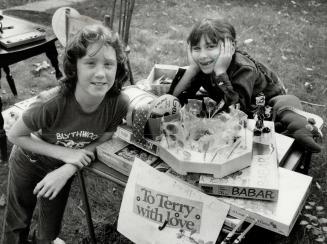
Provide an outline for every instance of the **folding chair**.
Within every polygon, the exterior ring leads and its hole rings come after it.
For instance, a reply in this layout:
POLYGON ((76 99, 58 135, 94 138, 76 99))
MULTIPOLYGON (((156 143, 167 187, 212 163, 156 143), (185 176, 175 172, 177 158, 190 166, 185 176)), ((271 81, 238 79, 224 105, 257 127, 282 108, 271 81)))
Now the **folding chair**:
MULTIPOLYGON (((130 25, 133 11, 134 7, 135 0, 114 0, 111 12, 111 15, 105 15, 102 23, 118 33, 126 48, 127 58, 127 64, 130 76, 129 79, 130 84, 133 85, 134 81, 131 68, 129 59, 130 47, 128 46, 130 25)), ((54 14, 52 20, 52 24, 53 30, 57 37, 60 43, 64 46, 66 46, 66 41, 72 36, 78 32, 81 28, 87 24, 97 24, 101 23, 100 21, 84 15, 80 15, 77 10, 70 7, 62 7, 57 10, 54 14)))

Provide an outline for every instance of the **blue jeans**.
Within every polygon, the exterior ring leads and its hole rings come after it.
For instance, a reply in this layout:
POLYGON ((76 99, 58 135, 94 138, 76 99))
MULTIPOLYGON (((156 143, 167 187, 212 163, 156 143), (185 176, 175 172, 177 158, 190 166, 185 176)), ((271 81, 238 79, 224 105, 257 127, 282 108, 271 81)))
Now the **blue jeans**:
POLYGON ((17 146, 14 146, 9 159, 9 169, 7 193, 7 203, 5 211, 1 244, 23 244, 27 243, 32 216, 37 202, 38 202, 38 223, 34 237, 33 243, 48 244, 58 236, 61 228, 61 224, 73 177, 69 180, 56 197, 55 199, 51 200, 44 198, 37 199, 33 192, 33 190, 38 182, 42 180, 48 173, 63 165, 63 162, 50 158, 32 153, 24 150, 17 146))

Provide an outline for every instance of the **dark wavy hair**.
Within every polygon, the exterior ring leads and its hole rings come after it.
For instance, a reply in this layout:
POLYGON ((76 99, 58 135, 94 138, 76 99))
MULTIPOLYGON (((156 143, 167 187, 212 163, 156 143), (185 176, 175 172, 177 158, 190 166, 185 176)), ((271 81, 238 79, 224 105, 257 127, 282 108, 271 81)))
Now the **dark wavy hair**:
POLYGON ((65 95, 69 94, 74 93, 76 86, 78 77, 77 76, 77 60, 85 56, 89 45, 100 42, 103 45, 99 45, 99 49, 94 52, 95 55, 104 45, 112 46, 116 53, 117 63, 117 69, 114 84, 108 92, 113 95, 119 94, 124 83, 129 77, 129 72, 126 61, 127 60, 125 50, 123 45, 117 33, 115 33, 110 29, 101 24, 97 24, 95 25, 89 25, 80 30, 76 35, 72 36, 68 43, 66 47, 64 56, 63 60, 63 64, 64 72, 66 77, 61 81, 61 92, 65 95))
POLYGON ((225 37, 229 38, 231 41, 236 42, 236 32, 234 26, 229 23, 221 19, 213 19, 205 18, 195 23, 187 39, 187 43, 192 47, 196 45, 200 42, 202 36, 203 36, 208 39, 212 42, 216 44, 220 41, 224 41, 225 37))

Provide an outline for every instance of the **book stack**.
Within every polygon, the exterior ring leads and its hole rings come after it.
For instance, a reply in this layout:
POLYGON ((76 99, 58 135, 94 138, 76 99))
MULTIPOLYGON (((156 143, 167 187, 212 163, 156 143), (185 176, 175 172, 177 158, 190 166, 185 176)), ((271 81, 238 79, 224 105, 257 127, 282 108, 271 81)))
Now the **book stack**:
POLYGON ((113 138, 103 143, 96 148, 97 156, 100 161, 119 172, 127 176, 128 176, 131 170, 134 160, 138 158, 152 166, 159 163, 160 159, 156 156, 145 151, 140 148, 126 142, 117 137, 113 137, 113 138))
POLYGON ((278 169, 279 177, 279 196, 277 201, 265 201, 250 199, 246 199, 227 197, 218 197, 219 200, 230 204, 230 209, 228 215, 241 219, 247 216, 247 221, 252 222, 256 220, 256 225, 274 232, 287 236, 289 235, 302 209, 309 194, 312 177, 305 175, 279 167, 278 169))
MULTIPOLYGON (((241 198, 221 196, 217 196, 218 199, 226 203, 230 204, 230 209, 224 224, 224 229, 227 231, 236 227, 239 220, 246 218, 247 223, 256 221, 256 225, 271 231, 287 236, 289 235, 301 211, 310 192, 310 188, 312 181, 312 177, 279 167, 278 168, 278 199, 274 201, 241 198)), ((277 153, 279 161, 282 161, 287 154, 286 145, 291 145, 294 139, 289 139, 282 135, 277 134, 276 138, 278 153, 277 153), (286 147, 278 147, 283 145, 286 147)), ((193 181, 187 178, 190 176, 180 175, 170 169, 166 172, 176 179, 179 179, 187 183, 193 181)))
MULTIPOLYGON (((265 126, 269 127, 272 133, 253 138, 253 156, 251 166, 232 174, 222 178, 215 178, 211 176, 204 175, 200 176, 199 185, 203 191, 211 195, 215 195, 224 202, 230 204, 229 215, 241 219, 246 218, 247 223, 256 221, 256 225, 283 235, 288 236, 290 233, 303 206, 309 193, 312 177, 301 174, 279 167, 278 166, 288 154, 294 139, 273 132, 273 122, 265 122, 265 126)), ((254 126, 253 121, 250 121, 250 128, 254 126)))

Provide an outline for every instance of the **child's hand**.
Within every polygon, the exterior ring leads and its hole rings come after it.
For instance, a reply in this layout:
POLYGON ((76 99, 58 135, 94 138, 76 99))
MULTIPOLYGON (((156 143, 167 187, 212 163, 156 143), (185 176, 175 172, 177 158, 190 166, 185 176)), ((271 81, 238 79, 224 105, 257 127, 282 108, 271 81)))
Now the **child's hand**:
POLYGON ((220 42, 220 53, 216 62, 214 69, 214 71, 217 76, 221 74, 226 72, 231 62, 233 54, 234 54, 235 50, 234 46, 231 40, 227 38, 226 37, 224 42, 220 42))
POLYGON ((60 156, 60 159, 65 162, 65 163, 74 165, 78 167, 78 168, 82 168, 85 166, 89 165, 95 158, 94 153, 85 149, 75 149, 65 148, 60 156))
POLYGON ((188 45, 187 50, 189 65, 189 70, 191 70, 195 72, 193 73, 198 73, 200 69, 200 68, 196 62, 194 60, 192 56, 191 49, 190 45, 188 45))
POLYGON ((66 183, 67 181, 77 170, 74 165, 68 166, 69 165, 65 165, 47 174, 36 186, 33 191, 33 194, 37 195, 37 198, 43 197, 45 198, 49 198, 49 200, 51 200, 55 198, 66 183))

